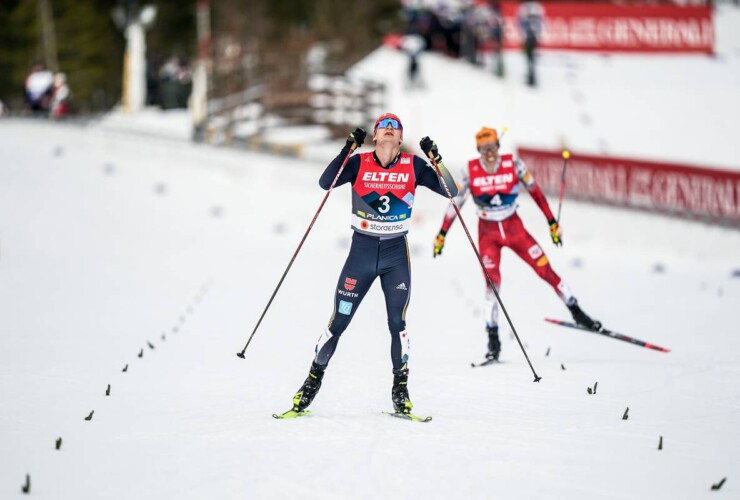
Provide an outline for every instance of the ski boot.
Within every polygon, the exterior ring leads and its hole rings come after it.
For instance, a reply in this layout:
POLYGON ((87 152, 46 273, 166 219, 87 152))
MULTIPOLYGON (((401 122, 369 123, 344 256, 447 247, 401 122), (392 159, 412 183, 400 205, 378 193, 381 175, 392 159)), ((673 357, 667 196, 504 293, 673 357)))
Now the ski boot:
POLYGON ((574 301, 573 304, 569 305, 568 306, 574 320, 577 324, 585 328, 595 331, 601 330, 602 326, 601 322, 597 320, 594 320, 587 315, 578 305, 577 301, 574 301))
POLYGON ((397 413, 409 414, 414 405, 410 402, 407 384, 408 384, 408 369, 402 369, 400 370, 393 370, 394 376, 392 391, 392 400, 394 408, 397 413))
POLYGON ((488 339, 488 351, 486 355, 486 360, 498 361, 500 353, 501 347, 498 330, 498 326, 493 326, 491 327, 487 327, 488 339))
POLYGON ((293 406, 292 411, 297 412, 303 412, 311 403, 320 389, 326 366, 323 367, 313 362, 307 378, 303 384, 293 397, 293 406))

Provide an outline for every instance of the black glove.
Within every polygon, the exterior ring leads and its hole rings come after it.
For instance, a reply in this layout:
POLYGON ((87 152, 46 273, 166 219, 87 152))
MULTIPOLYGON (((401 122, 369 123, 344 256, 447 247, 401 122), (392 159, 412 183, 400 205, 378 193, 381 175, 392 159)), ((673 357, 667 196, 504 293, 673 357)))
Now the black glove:
POLYGON ((430 153, 434 159, 434 161, 438 163, 441 162, 442 158, 438 151, 436 143, 426 136, 420 140, 420 146, 422 150, 429 159, 430 153))
POLYGON ((346 142, 345 147, 350 148, 353 144, 357 143, 357 148, 360 148, 363 144, 366 137, 366 132, 363 128, 357 127, 354 132, 350 133, 346 142))

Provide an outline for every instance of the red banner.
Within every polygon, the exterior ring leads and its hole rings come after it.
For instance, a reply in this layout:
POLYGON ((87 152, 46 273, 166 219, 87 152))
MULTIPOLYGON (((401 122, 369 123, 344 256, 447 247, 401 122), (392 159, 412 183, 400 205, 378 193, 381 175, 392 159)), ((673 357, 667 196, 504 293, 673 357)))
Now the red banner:
MULTIPOLYGON (((538 46, 544 49, 561 49, 606 52, 651 52, 712 53, 714 45, 714 31, 711 8, 707 6, 651 5, 629 5, 586 3, 575 4, 559 3, 538 3, 544 12, 544 20, 538 46)), ((501 5, 504 18, 504 47, 517 48, 522 47, 522 33, 519 21, 519 3, 506 2, 501 5)))
MULTIPOLYGON (((730 171, 673 164, 648 162, 622 158, 581 155, 573 154, 567 162, 566 197, 670 213, 678 215, 698 217, 714 222, 727 222, 733 225, 740 225, 740 171, 730 171)), ((539 185, 547 192, 558 195, 564 162, 560 152, 547 151, 528 148, 519 148, 518 154, 527 165, 539 185)))

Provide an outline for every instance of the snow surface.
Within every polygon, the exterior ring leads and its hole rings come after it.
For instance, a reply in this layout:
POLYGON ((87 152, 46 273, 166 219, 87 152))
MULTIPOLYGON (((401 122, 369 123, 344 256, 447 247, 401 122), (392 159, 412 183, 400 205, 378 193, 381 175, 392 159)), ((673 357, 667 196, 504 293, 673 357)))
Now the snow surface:
MULTIPOLYGON (((406 320, 412 344, 410 390, 417 414, 434 416, 432 423, 417 424, 384 417, 379 412, 390 408, 391 368, 383 295, 374 285, 340 343, 310 417, 282 422, 270 414, 287 410, 310 365, 314 346, 331 313, 334 289, 348 249, 350 195, 346 185, 332 193, 242 360, 237 359, 324 195, 317 182, 323 163, 214 148, 156 135, 113 132, 103 125, 85 128, 5 119, 0 125, 0 498, 16 498, 28 472, 34 499, 152 498, 541 498, 614 499, 737 498, 740 455, 740 337, 740 232, 637 212, 566 201, 563 208, 564 247, 549 245, 545 220, 526 194, 519 214, 587 311, 615 330, 672 349, 667 355, 596 335, 546 324, 543 317, 569 318, 566 309, 548 286, 510 252, 504 252, 502 297, 542 381, 537 385, 516 343, 505 328, 502 364, 473 370, 469 362, 482 360, 486 341, 482 313, 484 284, 478 264, 459 222, 452 228, 442 258, 432 259, 432 244, 448 200, 421 189, 418 194, 409 238, 412 255, 412 299, 406 320), (718 493, 709 488, 724 477, 729 479, 718 493), (598 381, 597 395, 586 393, 598 381)), ((449 166, 471 155, 470 135, 482 124, 498 125, 474 91, 455 94, 462 113, 451 121, 426 108, 422 95, 392 90, 392 108, 407 119, 407 143, 424 134, 436 135, 449 166)), ((530 141, 527 123, 554 122, 558 103, 508 124, 513 138, 530 141)), ((479 85, 497 86, 493 78, 440 59, 454 76, 464 72, 479 85)), ((728 146, 706 152, 711 164, 736 165, 737 154, 728 146)), ((426 96, 444 102, 448 86, 427 75, 426 96)), ((610 66, 571 56, 594 78, 610 66)), ((670 65, 693 73, 697 58, 674 58, 670 65)), ((474 238, 478 232, 471 206, 462 211, 474 238)), ((572 141, 587 143, 586 131, 574 126, 572 141)), ((377 64, 403 60, 376 52, 377 64)), ((509 86, 525 107, 524 90, 509 86)), ((624 60, 626 74, 642 63, 624 60)), ((718 109, 694 117, 704 123, 718 109)), ((682 140, 687 155, 695 146, 682 140)), ((666 127, 678 118, 666 114, 666 127)))

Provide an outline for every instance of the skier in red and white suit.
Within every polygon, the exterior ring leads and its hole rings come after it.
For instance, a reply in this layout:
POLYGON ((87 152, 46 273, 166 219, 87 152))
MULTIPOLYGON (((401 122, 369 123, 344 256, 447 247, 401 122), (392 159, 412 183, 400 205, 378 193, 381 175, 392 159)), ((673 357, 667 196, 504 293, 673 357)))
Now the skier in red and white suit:
MULTIPOLYGON (((480 157, 469 161, 459 178, 458 194, 454 201, 461 207, 470 193, 478 209, 479 223, 479 249, 484 265, 496 288, 500 290, 501 278, 499 266, 502 247, 509 247, 552 287, 569 309, 576 323, 591 329, 600 330, 601 323, 592 319, 580 309, 577 300, 565 282, 554 272, 543 250, 525 228, 516 212, 520 183, 524 185, 547 219, 550 226, 550 233, 553 243, 559 247, 562 243, 561 230, 549 207, 547 200, 522 161, 510 154, 499 155, 499 143, 497 130, 484 127, 475 136, 480 157)), ((487 359, 498 359, 501 347, 498 331, 498 303, 486 279, 487 331, 489 337, 487 359)), ((451 205, 446 213, 434 246, 434 257, 440 255, 444 246, 446 235, 457 215, 451 205)))

